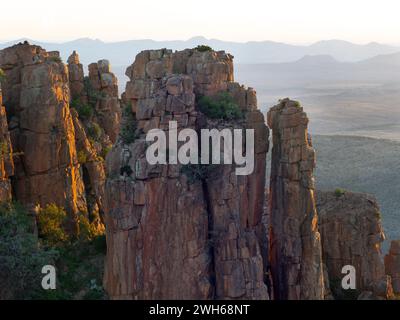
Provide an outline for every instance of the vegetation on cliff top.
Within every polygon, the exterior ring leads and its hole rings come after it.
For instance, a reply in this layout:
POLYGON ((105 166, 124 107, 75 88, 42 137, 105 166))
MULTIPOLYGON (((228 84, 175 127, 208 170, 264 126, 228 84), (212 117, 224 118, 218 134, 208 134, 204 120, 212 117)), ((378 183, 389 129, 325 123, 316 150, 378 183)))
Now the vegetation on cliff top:
POLYGON ((210 46, 206 45, 198 45, 198 46, 194 48, 196 50, 200 52, 202 52, 213 51, 213 50, 210 46))
POLYGON ((197 103, 200 110, 203 113, 208 117, 212 119, 216 119, 231 120, 243 118, 243 114, 239 106, 235 102, 232 96, 227 92, 222 92, 217 95, 213 97, 205 96, 200 97, 197 103))

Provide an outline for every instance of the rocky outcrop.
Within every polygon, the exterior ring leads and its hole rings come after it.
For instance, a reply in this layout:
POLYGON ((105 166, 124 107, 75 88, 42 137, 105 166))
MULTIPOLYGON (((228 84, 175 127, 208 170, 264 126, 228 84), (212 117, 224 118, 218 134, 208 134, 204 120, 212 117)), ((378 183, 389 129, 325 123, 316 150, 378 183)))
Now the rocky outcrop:
POLYGON ((400 240, 395 240, 397 241, 392 241, 391 244, 389 253, 385 256, 385 268, 386 274, 390 276, 391 277, 394 294, 399 295, 400 295, 400 240))
POLYGON ((87 98, 87 94, 84 83, 84 75, 83 66, 80 62, 78 53, 74 50, 73 53, 69 56, 68 60, 69 82, 70 92, 71 96, 71 100, 77 104, 81 103, 86 104, 88 103, 87 98))
POLYGON ((13 188, 17 200, 26 204, 39 204, 44 206, 49 203, 54 203, 65 208, 71 214, 86 211, 86 203, 84 195, 84 186, 78 165, 75 143, 75 135, 73 123, 69 108, 70 95, 69 90, 68 69, 61 61, 58 52, 47 52, 38 46, 31 45, 24 43, 0 51, 0 67, 5 71, 7 79, 3 88, 3 101, 6 106, 13 149, 20 156, 14 157, 15 165, 15 175, 13 181, 13 188))
POLYGON ((315 196, 313 172, 315 165, 315 153, 308 138, 307 129, 308 119, 302 108, 297 102, 285 99, 268 111, 268 126, 272 129, 273 141, 269 200, 270 220, 270 259, 274 290, 274 298, 279 299, 324 299, 324 285, 320 234, 318 230, 318 218, 315 203, 315 196))
POLYGON ((10 201, 12 197, 10 178, 14 173, 14 167, 12 147, 11 143, 6 114, 5 108, 2 103, 2 99, 1 82, 0 84, 0 202, 10 201))
POLYGON ((381 255, 381 244, 384 238, 379 208, 375 198, 371 195, 338 190, 334 192, 317 192, 317 206, 320 219, 320 229, 322 240, 323 258, 327 268, 331 290, 336 298, 344 298, 351 297, 356 298, 362 293, 362 297, 389 298, 392 294, 390 280, 385 274, 385 270, 381 255), (356 272, 356 290, 347 292, 341 288, 342 268, 347 265, 355 266, 356 272))
POLYGON ((79 119, 78 113, 73 109, 71 109, 71 113, 75 130, 75 135, 76 147, 78 151, 78 159, 81 163, 81 171, 85 188, 85 195, 87 202, 88 211, 89 215, 89 219, 92 223, 99 224, 101 223, 101 216, 103 213, 104 205, 103 207, 104 194, 105 176, 104 159, 99 156, 96 150, 88 138, 84 127, 79 119))
POLYGON ((105 221, 108 247, 104 285, 112 299, 268 299, 268 290, 265 280, 264 262, 261 247, 266 241, 266 236, 259 232, 264 202, 265 168, 266 154, 268 147, 268 132, 262 115, 256 108, 256 98, 254 90, 245 88, 233 82, 232 56, 223 52, 188 50, 173 53, 167 49, 141 52, 127 72, 129 78, 123 98, 127 106, 121 130, 121 137, 107 158, 106 209, 105 221), (203 166, 199 165, 150 165, 145 158, 146 145, 145 135, 150 129, 159 128, 168 132, 170 120, 178 123, 177 133, 186 128, 255 128, 255 170, 250 176, 236 176, 234 165, 203 166), (211 120, 200 112, 196 100, 202 96, 212 96, 227 91, 246 116, 242 119, 232 120, 211 120))
POLYGON ((112 143, 114 143, 118 137, 121 115, 121 111, 118 94, 118 84, 117 79, 111 71, 109 60, 101 60, 96 63, 89 64, 89 74, 87 91, 89 102, 95 106, 95 110, 97 121, 101 127, 109 137, 112 143))

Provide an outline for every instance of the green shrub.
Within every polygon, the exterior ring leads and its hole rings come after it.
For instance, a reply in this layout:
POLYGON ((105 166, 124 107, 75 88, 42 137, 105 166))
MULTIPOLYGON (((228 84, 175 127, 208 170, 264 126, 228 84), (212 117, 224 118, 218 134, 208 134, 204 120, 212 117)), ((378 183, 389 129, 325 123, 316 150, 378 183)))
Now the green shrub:
POLYGON ((211 164, 207 165, 199 164, 186 164, 188 165, 183 165, 181 168, 180 173, 186 175, 188 179, 189 184, 193 184, 197 181, 202 181, 206 179, 210 178, 214 175, 217 165, 213 165, 211 164))
POLYGON ((239 119, 243 117, 243 114, 238 105, 234 101, 231 95, 227 92, 223 92, 214 97, 202 96, 198 101, 198 106, 201 112, 205 114, 208 117, 214 119, 221 119, 228 120, 239 119))
POLYGON ((79 240, 84 242, 86 241, 90 241, 99 236, 103 235, 105 230, 103 225, 97 225, 93 223, 91 223, 86 215, 82 213, 81 212, 78 216, 79 234, 78 238, 79 240))
POLYGON ((196 50, 200 52, 202 52, 213 51, 213 50, 210 46, 206 45, 198 45, 198 46, 194 48, 196 50))
POLYGON ((80 150, 79 152, 78 150, 77 156, 78 162, 81 164, 85 164, 87 161, 87 155, 85 151, 84 150, 80 150))
POLYGON ((76 110, 77 110, 79 118, 86 120, 86 119, 90 119, 93 114, 93 108, 91 105, 87 104, 82 104, 84 105, 79 105, 76 110))
POLYGON ((65 229, 65 225, 67 221, 67 215, 64 209, 59 207, 54 204, 49 204, 44 208, 39 211, 38 218, 38 222, 39 234, 44 241, 48 244, 52 246, 58 246, 68 241, 69 237, 65 229))
POLYGON ((51 56, 47 58, 49 59, 48 60, 53 62, 60 63, 62 62, 62 59, 60 57, 56 56, 51 56))
POLYGON ((33 232, 33 228, 34 224, 33 219, 28 216, 26 211, 20 204, 0 204, 0 299, 30 299, 35 297, 39 292, 43 292, 41 285, 41 280, 43 276, 41 272, 42 267, 46 265, 54 265, 59 253, 53 249, 44 249, 33 232))
POLYGON ((84 77, 84 89, 86 93, 88 98, 88 102, 91 107, 94 108, 96 107, 97 101, 101 98, 105 96, 105 94, 103 93, 101 93, 95 90, 92 85, 88 76, 84 77))
POLYGON ((4 71, 0 68, 0 82, 3 82, 5 80, 6 76, 4 71))
POLYGON ((120 170, 120 175, 122 176, 126 174, 129 178, 131 176, 133 172, 132 168, 128 165, 121 167, 120 170))
POLYGON ((110 145, 108 146, 104 146, 101 151, 101 157, 104 159, 106 159, 107 154, 112 150, 112 146, 110 145))
POLYGON ((107 250, 106 237, 105 233, 101 235, 97 235, 93 240, 93 244, 95 249, 97 253, 103 254, 105 255, 107 250))
POLYGON ((9 149, 8 145, 6 141, 2 141, 1 143, 0 141, 0 159, 4 159, 8 154, 9 156, 9 149))
POLYGON ((346 190, 345 189, 337 188, 334 192, 336 197, 338 197, 338 198, 342 196, 346 193, 346 190))
POLYGON ((119 134, 123 143, 125 144, 129 144, 133 143, 136 139, 138 135, 137 130, 137 122, 135 116, 132 111, 131 106, 132 105, 127 105, 123 110, 123 117, 122 126, 119 134))
POLYGON ((87 132, 88 130, 88 135, 96 141, 100 141, 98 140, 100 139, 102 134, 102 130, 100 126, 96 122, 92 122, 90 126, 88 127, 87 132))

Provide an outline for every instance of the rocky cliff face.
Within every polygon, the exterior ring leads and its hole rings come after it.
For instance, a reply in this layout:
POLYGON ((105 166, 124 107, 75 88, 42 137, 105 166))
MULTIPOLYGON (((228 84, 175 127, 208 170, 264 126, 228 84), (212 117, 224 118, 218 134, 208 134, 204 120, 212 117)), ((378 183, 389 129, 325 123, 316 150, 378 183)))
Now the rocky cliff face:
POLYGON ((174 53, 166 49, 141 52, 127 71, 129 79, 123 98, 127 106, 120 137, 107 160, 106 209, 106 223, 108 248, 104 284, 111 298, 144 299, 268 299, 268 290, 264 281, 265 273, 260 246, 266 239, 259 232, 264 201, 265 167, 265 158, 268 147, 268 132, 262 115, 256 108, 255 90, 247 89, 233 82, 232 56, 221 52, 186 50, 174 53), (249 176, 236 176, 234 165, 219 165, 215 167, 195 165, 149 165, 145 157, 146 143, 144 134, 155 127, 167 131, 169 121, 177 121, 177 133, 186 128, 254 128, 256 137, 255 172, 249 176), (211 96, 221 92, 228 92, 244 113, 246 118, 233 121, 211 120, 200 112, 196 100, 202 96, 211 96))
POLYGON ((324 299, 324 286, 320 235, 318 231, 318 218, 315 203, 315 196, 313 172, 315 165, 315 153, 308 138, 307 129, 308 119, 303 110, 297 102, 285 99, 268 111, 268 126, 272 129, 273 141, 270 190, 269 198, 270 226, 271 269, 276 299, 324 299))
POLYGON ((397 241, 392 241, 391 244, 389 253, 385 256, 385 268, 386 274, 390 276, 392 280, 392 283, 394 294, 399 295, 400 295, 400 240, 395 240, 397 241))
POLYGON ((8 125, 5 108, 2 104, 2 99, 1 82, 0 84, 0 202, 7 201, 11 200, 12 194, 10 178, 14 173, 14 169, 13 154, 9 131, 8 130, 8 125))
POLYGON ((105 174, 104 159, 111 148, 118 134, 119 130, 121 112, 118 95, 117 79, 110 70, 110 63, 106 60, 102 60, 89 66, 89 76, 85 78, 82 64, 80 63, 78 53, 74 51, 68 59, 69 79, 69 83, 71 90, 71 104, 73 108, 72 114, 76 137, 76 144, 78 155, 78 159, 81 163, 84 181, 89 214, 92 221, 99 221, 104 209, 103 205, 104 197, 105 174))
POLYGON ((89 64, 89 77, 88 94, 89 102, 94 101, 92 102, 95 106, 95 110, 97 121, 100 126, 105 132, 113 143, 115 142, 118 136, 120 123, 121 111, 118 94, 118 84, 117 79, 111 71, 111 67, 108 60, 101 60, 96 63, 89 64))
POLYGON ((382 229, 378 204, 372 196, 365 194, 346 192, 342 193, 337 192, 318 192, 317 206, 320 217, 320 228, 322 239, 323 257, 326 265, 333 294, 338 298, 346 298, 346 292, 341 289, 342 268, 347 265, 355 266, 356 272, 356 279, 357 287, 353 298, 359 295, 378 298, 388 298, 392 295, 390 281, 385 274, 385 270, 381 255, 381 243, 384 239, 384 234, 382 229))
POLYGON ((6 106, 13 149, 20 155, 14 158, 16 170, 13 182, 16 198, 23 203, 29 203, 45 205, 49 203, 55 203, 66 208, 69 213, 86 212, 86 202, 84 196, 84 186, 79 169, 75 145, 75 136, 73 123, 69 108, 69 96, 68 69, 61 61, 57 52, 47 52, 40 47, 23 43, 0 51, 0 66, 5 71, 7 80, 3 88, 3 101, 6 106))

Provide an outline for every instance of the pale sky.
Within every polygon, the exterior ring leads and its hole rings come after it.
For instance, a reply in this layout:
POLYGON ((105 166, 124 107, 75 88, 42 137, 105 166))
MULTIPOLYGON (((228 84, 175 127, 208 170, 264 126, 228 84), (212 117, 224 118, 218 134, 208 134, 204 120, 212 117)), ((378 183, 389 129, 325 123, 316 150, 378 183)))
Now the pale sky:
POLYGON ((0 41, 9 40, 26 37, 37 40, 63 41, 86 37, 97 38, 106 41, 114 41, 149 38, 157 40, 182 40, 201 35, 206 37, 240 42, 270 40, 291 43, 311 43, 319 40, 340 39, 362 44, 373 41, 391 44, 400 44, 400 0, 247 0, 243 1, 209 0, 97 0, 69 0, 65 1, 45 0, 35 1, 1 0, 1 16, 0 41))

